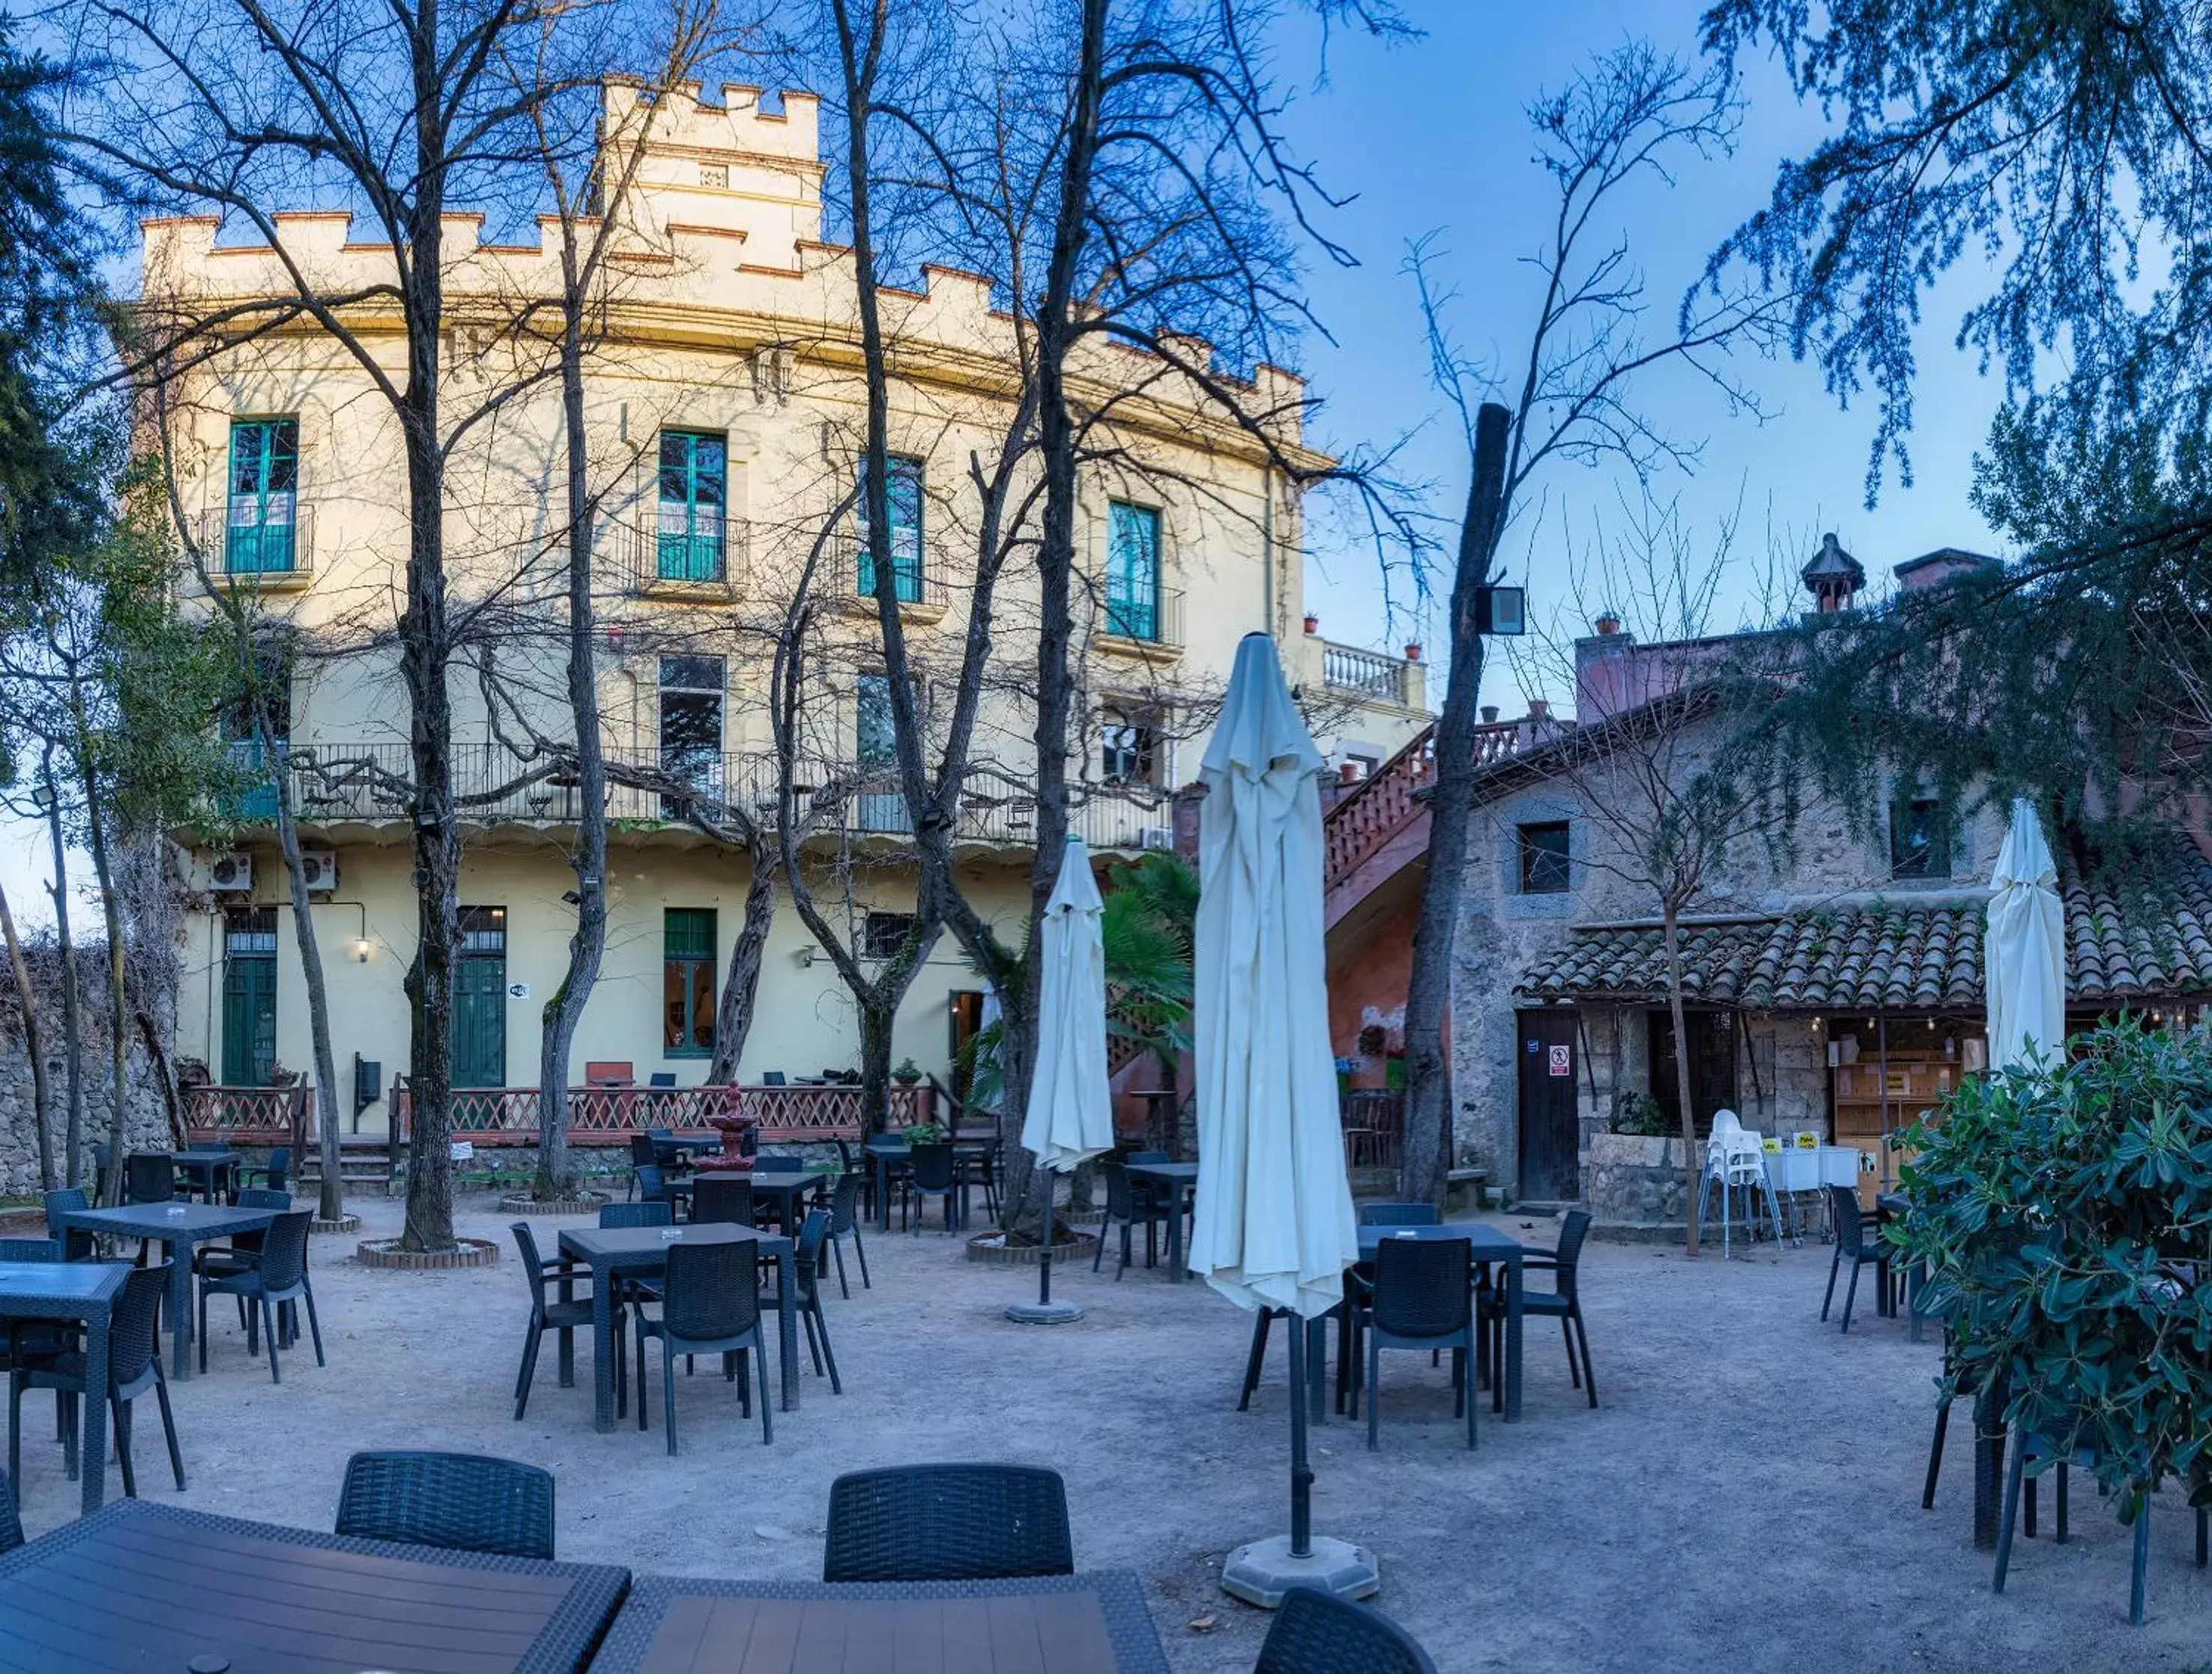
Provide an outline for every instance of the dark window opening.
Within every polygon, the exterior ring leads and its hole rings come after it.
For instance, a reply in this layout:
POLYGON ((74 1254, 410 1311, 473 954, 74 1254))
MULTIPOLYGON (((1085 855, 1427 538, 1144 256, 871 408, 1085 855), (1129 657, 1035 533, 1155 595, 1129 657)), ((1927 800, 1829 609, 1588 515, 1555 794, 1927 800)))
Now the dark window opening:
POLYGON ((1160 752, 1158 732, 1153 726, 1109 711, 1103 716, 1100 731, 1099 777, 1108 785, 1153 786, 1158 783, 1160 752))
POLYGON ((1932 796, 1900 799, 1891 809, 1891 850, 1892 873, 1894 879, 1944 879, 1951 876, 1949 828, 1942 800, 1932 796))
POLYGON ((1518 873, 1521 894, 1565 893, 1571 886, 1570 826, 1567 821, 1522 825, 1518 828, 1519 865, 1518 873))
POLYGON ((714 910, 669 909, 664 910, 664 1054, 668 1056, 710 1056, 714 1047, 717 1009, 716 964, 716 913, 714 910))
POLYGON ((896 956, 913 928, 915 918, 910 914, 871 911, 866 915, 863 929, 862 947, 863 957, 873 959, 884 959, 896 956))
MULTIPOLYGON (((1695 1132, 1701 1137, 1710 1134, 1715 1111, 1736 1106, 1735 1014, 1730 1012, 1690 1011, 1685 1015, 1691 1043, 1690 1081, 1695 1132)), ((1680 1110, 1674 1029, 1670 1013, 1659 1009, 1649 1014, 1650 1093, 1665 1113, 1669 1135, 1680 1132, 1680 1110)))
MULTIPOLYGON (((662 771, 710 795, 720 795, 726 667, 720 656, 663 656, 659 660, 659 744, 662 771)), ((669 797, 663 801, 666 811, 681 813, 681 800, 669 797)))

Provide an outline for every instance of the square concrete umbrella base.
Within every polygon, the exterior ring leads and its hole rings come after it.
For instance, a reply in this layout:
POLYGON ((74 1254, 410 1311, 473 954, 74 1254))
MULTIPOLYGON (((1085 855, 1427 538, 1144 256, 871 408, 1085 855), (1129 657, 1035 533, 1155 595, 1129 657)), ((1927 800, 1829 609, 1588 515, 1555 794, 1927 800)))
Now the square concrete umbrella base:
POLYGON ((1233 1550, 1221 1574, 1221 1586, 1231 1595, 1262 1609, 1278 1608, 1288 1589, 1297 1586, 1311 1586, 1354 1600, 1370 1598, 1380 1590, 1379 1569, 1375 1555, 1367 1549, 1338 1539, 1318 1536, 1312 1539, 1310 1556, 1293 1556, 1288 1535, 1251 1543, 1233 1550))

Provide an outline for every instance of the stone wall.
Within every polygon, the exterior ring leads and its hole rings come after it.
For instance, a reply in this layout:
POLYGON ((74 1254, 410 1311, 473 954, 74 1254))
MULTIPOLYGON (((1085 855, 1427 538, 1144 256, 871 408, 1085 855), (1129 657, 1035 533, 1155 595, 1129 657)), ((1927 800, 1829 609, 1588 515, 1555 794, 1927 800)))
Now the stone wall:
MULTIPOLYGON (((35 1199, 40 1190, 32 1074, 25 1044, 15 987, 4 960, 0 960, 0 1196, 35 1199)), ((82 1049, 82 1133, 80 1177, 89 1186, 93 1178, 92 1145, 107 1138, 112 1111, 106 947, 102 944, 81 946, 78 955, 82 1049)), ((58 1179, 68 1178, 63 1158, 67 1105, 67 1082, 62 1034, 59 950, 50 944, 27 947, 50 1083, 49 1119, 58 1179)), ((172 1147, 163 1102, 143 1045, 134 1039, 127 1065, 128 1148, 164 1150, 172 1147)))
POLYGON ((1583 1170, 1583 1199, 1596 1227, 1619 1236, 1644 1233, 1678 1232, 1685 1226, 1688 1203, 1682 1140, 1603 1133, 1594 1136, 1587 1147, 1583 1170))

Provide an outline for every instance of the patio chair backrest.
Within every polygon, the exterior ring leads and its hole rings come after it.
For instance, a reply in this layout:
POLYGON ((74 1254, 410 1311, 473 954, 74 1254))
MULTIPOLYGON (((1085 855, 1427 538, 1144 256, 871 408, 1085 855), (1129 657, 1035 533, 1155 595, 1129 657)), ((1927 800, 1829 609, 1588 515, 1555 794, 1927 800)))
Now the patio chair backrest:
POLYGON ((948 1142, 912 1146, 909 1159, 915 1186, 921 1191, 944 1191, 951 1189, 955 1179, 956 1160, 953 1147, 948 1142))
POLYGON ((1436 1666, 1417 1641, 1381 1612, 1319 1588, 1300 1586, 1288 1588, 1270 1624, 1254 1674, 1436 1674, 1436 1666))
POLYGON ((813 1295, 824 1248, 830 1233, 831 1218, 830 1211, 817 1208, 806 1212, 795 1243, 794 1267, 800 1294, 811 1299, 813 1295))
POLYGON ((848 1172, 839 1178, 832 1190, 830 1212, 830 1232, 832 1235, 840 1235, 854 1231, 856 1226, 860 1196, 863 1183, 860 1175, 848 1172))
MULTIPOLYGON (((126 1385, 144 1373, 158 1348, 157 1330, 159 1312, 167 1284, 170 1263, 165 1262, 131 1270, 115 1304, 109 1336, 111 1383, 117 1385, 126 1385)), ((87 1391, 88 1398, 100 1398, 99 1392, 87 1391)))
POLYGON ((1106 1186, 1108 1218, 1114 1220, 1128 1220, 1134 1216, 1134 1197, 1130 1179, 1124 1166, 1117 1163, 1100 1164, 1100 1171, 1106 1186))
POLYGON ((1359 1205, 1358 1214, 1358 1224, 1364 1226, 1431 1226, 1441 1224, 1441 1215, 1434 1204, 1418 1202, 1369 1202, 1359 1205))
POLYGON ((91 1207, 88 1194, 81 1188, 67 1188, 46 1191, 44 1196, 46 1227, 50 1236, 58 1238, 63 1237, 63 1229, 58 1223, 58 1216, 63 1214, 84 1211, 91 1207))
POLYGON ((781 1087, 787 1085, 786 1073, 780 1070, 768 1070, 763 1073, 761 1085, 765 1087, 781 1087))
POLYGON ((1054 1470, 1020 1465, 941 1464, 865 1470, 842 1475, 832 1484, 824 1546, 823 1580, 830 1582, 958 1581, 1073 1574, 1074 1567, 1064 1482, 1054 1470))
POLYGON ((1855 1251, 1864 1246, 1864 1219, 1856 1190, 1850 1187, 1834 1185, 1828 1188, 1838 1240, 1845 1250, 1855 1251))
POLYGON ((671 1226, 673 1220, 672 1205, 665 1201, 649 1200, 628 1203, 610 1203, 600 1206, 598 1215, 598 1225, 602 1228, 630 1228, 671 1226))
POLYGON ((57 1239, 36 1239, 10 1238, 0 1239, 0 1263, 59 1263, 64 1259, 63 1242, 57 1239))
POLYGON ((657 1145, 673 1143, 675 1137, 671 1129, 664 1127, 647 1129, 647 1137, 657 1145))
POLYGON ((635 1167, 653 1166, 657 1161, 657 1154, 652 1137, 644 1134, 633 1134, 629 1140, 630 1159, 635 1167))
POLYGON ((341 1536, 544 1560, 555 1558, 555 1479, 543 1468, 487 1456, 427 1452, 358 1452, 349 1459, 334 1529, 341 1536))
POLYGON ((241 1190, 238 1194, 237 1207, 244 1208, 269 1208, 282 1211, 290 1210, 292 1198, 289 1190, 276 1188, 250 1188, 241 1190))
POLYGON ((805 1158, 798 1153, 771 1152, 761 1152, 757 1154, 755 1160, 756 1172, 792 1171, 805 1168, 805 1158))
POLYGON ((1396 1336, 1421 1338, 1447 1336, 1468 1327, 1472 1305, 1470 1241, 1465 1239, 1427 1239, 1384 1237, 1376 1247, 1373 1318, 1376 1330, 1396 1336))
POLYGON ((287 1289, 301 1283, 306 1273, 308 1235, 313 1212, 300 1209, 278 1214, 265 1233, 259 1266, 263 1285, 270 1293, 287 1289))
POLYGON ((691 1218, 695 1222, 711 1222, 750 1226, 754 1224, 754 1196, 750 1180, 701 1178, 693 1184, 691 1218))
POLYGON ((543 1269, 543 1262, 532 1230, 526 1221, 518 1220, 511 1224, 510 1231, 520 1257, 526 1282, 532 1293, 533 1303, 541 1302, 546 1281, 543 1269))
POLYGON ((292 1153, 289 1146, 277 1146, 270 1150, 264 1169, 273 1185, 281 1188, 289 1177, 292 1164, 292 1153))
POLYGON ((696 1341, 717 1341, 737 1336, 756 1326, 760 1316, 757 1245, 748 1240, 727 1243, 675 1244, 668 1251, 662 1324, 676 1338, 696 1341))
POLYGON ((125 1202, 135 1203, 166 1202, 175 1196, 175 1168, 172 1154, 132 1154, 125 1160, 125 1202))
POLYGON ((0 1553, 10 1551, 23 1544, 24 1541, 15 1491, 4 1471, 0 1471, 0 1553))
POLYGON ((1593 1220, 1586 1210, 1574 1209, 1565 1213, 1555 1253, 1556 1270, 1555 1283, 1559 1294, 1571 1299, 1577 1293, 1579 1257, 1593 1220))
POLYGON ((667 1201, 668 1194, 663 1171, 656 1165, 639 1164, 635 1172, 640 1197, 646 1201, 667 1201))
POLYGON ((1167 1152, 1160 1150, 1132 1151, 1125 1155, 1125 1162, 1131 1164, 1163 1163, 1173 1160, 1167 1152))
POLYGON ((648 1087, 653 1088, 673 1088, 676 1085, 676 1075, 672 1072, 657 1072, 650 1074, 648 1078, 648 1087))

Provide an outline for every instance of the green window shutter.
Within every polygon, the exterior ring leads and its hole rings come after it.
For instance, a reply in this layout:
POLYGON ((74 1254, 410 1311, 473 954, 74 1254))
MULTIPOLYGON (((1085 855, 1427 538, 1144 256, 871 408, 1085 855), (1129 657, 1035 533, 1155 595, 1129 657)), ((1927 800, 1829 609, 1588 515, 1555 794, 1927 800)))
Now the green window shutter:
MULTIPOLYGON (((896 596, 903 604, 922 603, 925 589, 923 552, 923 460, 893 455, 888 459, 887 500, 896 596)), ((868 525, 866 492, 858 496, 856 519, 863 543, 856 567, 856 592, 862 596, 872 596, 876 587, 873 552, 866 544, 868 525)))
POLYGON ((234 421, 232 428, 223 564, 231 574, 289 573, 295 569, 298 456, 297 421, 286 417, 234 421))
POLYGON ((449 1037, 449 1073, 453 1087, 494 1087, 506 1084, 506 922, 504 908, 462 907, 459 913, 462 938, 460 954, 453 966, 453 1000, 449 1037))
POLYGON ((714 958, 716 914, 714 910, 668 909, 664 913, 665 958, 714 958))
POLYGON ((664 1056, 677 1057, 710 1056, 713 1051, 719 990, 715 981, 717 915, 714 909, 667 909, 664 910, 664 1056))
POLYGON ((665 429, 660 435, 657 573, 663 581, 713 582, 725 579, 726 518, 726 440, 721 435, 665 429))
POLYGON ((1109 503, 1107 605, 1108 632, 1149 642, 1158 638, 1160 594, 1160 514, 1158 509, 1121 502, 1109 503))

